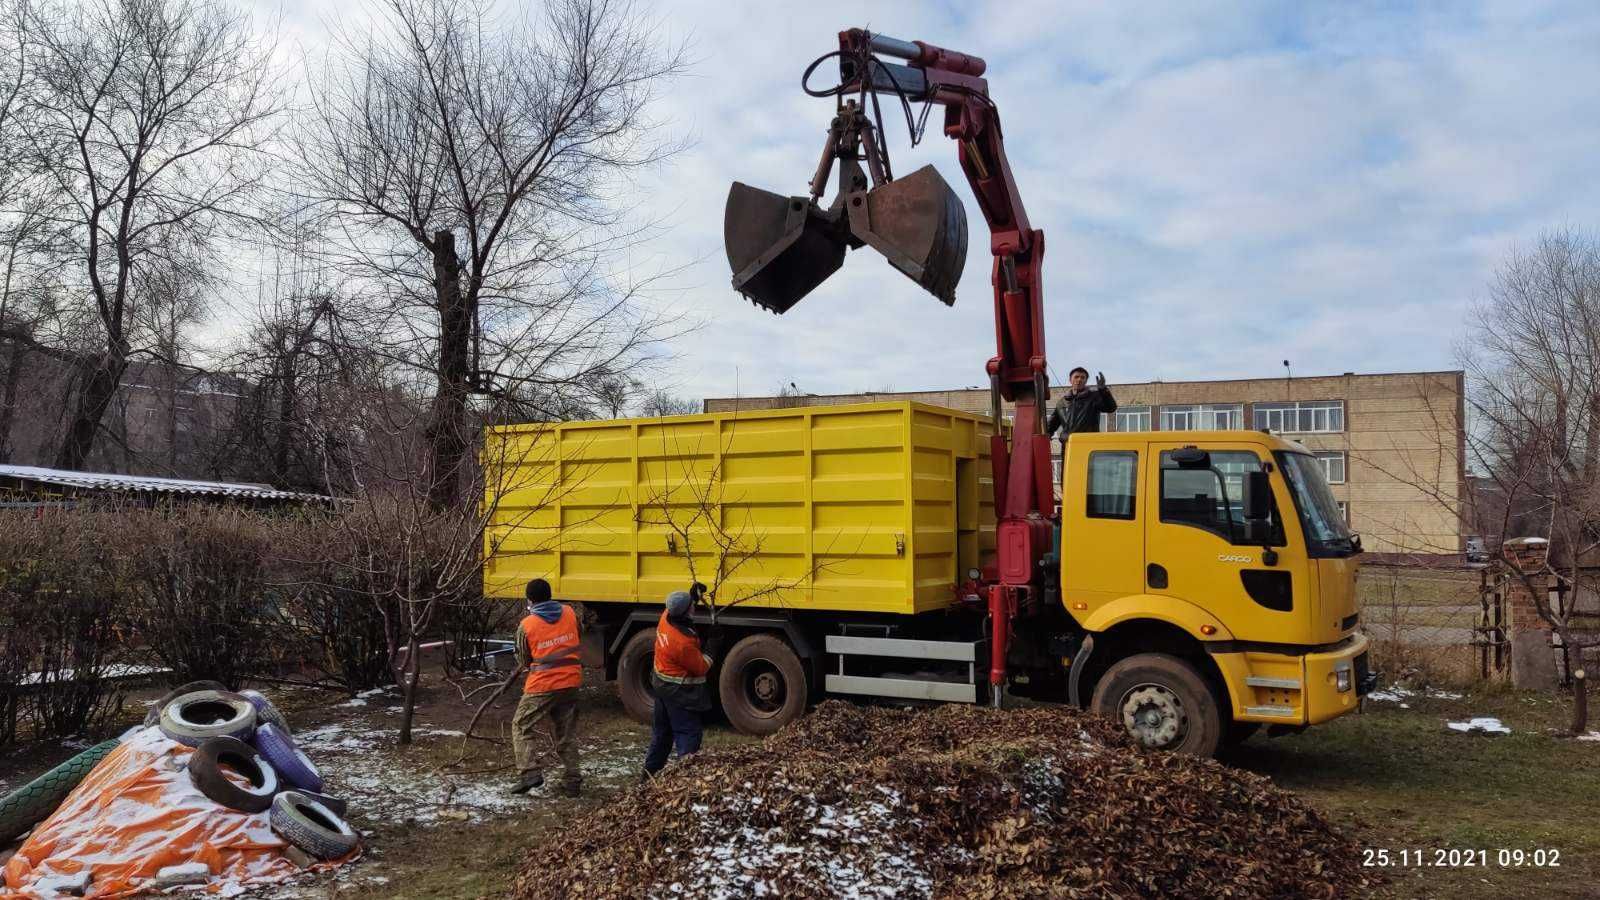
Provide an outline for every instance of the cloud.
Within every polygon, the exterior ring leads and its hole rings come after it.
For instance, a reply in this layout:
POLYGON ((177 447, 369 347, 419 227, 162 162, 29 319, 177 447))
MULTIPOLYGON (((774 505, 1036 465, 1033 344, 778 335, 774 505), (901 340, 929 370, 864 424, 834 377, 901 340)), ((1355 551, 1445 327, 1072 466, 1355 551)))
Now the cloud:
MULTIPOLYGON (((933 163, 966 201, 973 240, 954 309, 945 308, 868 251, 853 252, 841 271, 783 318, 753 307, 732 291, 722 244, 722 207, 733 179, 784 193, 804 193, 832 111, 831 101, 806 97, 797 83, 805 65, 836 46, 838 30, 857 25, 985 56, 990 90, 1002 112, 1010 157, 1033 223, 1046 232, 1045 300, 1052 367, 1059 374, 1079 362, 1121 381, 1276 375, 1287 357, 1298 372, 1389 371, 1450 366, 1461 319, 1503 256, 1547 227, 1592 226, 1600 189, 1590 172, 1600 131, 1591 96, 1600 76, 1600 7, 1581 3, 1270 4, 1245 2, 1108 4, 1087 2, 877 3, 730 4, 719 0, 676 0, 648 7, 664 40, 690 40, 692 70, 664 90, 656 110, 669 134, 692 137, 692 147, 628 186, 640 219, 657 223, 656 238, 618 260, 621 275, 677 269, 663 298, 703 326, 671 345, 658 380, 688 397, 771 393, 791 381, 811 392, 962 387, 984 382, 984 362, 995 353, 986 230, 934 114, 925 142, 909 148, 897 108, 885 108, 896 172, 933 163)), ((291 4, 286 16, 296 28, 315 31, 317 14, 291 4)))

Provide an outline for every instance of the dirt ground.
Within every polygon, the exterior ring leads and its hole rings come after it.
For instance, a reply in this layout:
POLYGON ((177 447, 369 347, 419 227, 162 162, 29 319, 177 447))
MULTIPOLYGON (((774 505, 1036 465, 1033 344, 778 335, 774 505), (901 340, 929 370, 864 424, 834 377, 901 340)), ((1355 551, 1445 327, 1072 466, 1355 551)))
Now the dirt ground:
MULTIPOLYGON (((1270 776, 1282 787, 1301 793, 1351 833, 1390 879, 1378 894, 1387 897, 1594 897, 1600 893, 1600 827, 1593 798, 1600 795, 1600 741, 1580 742, 1555 735, 1567 715, 1565 700, 1488 688, 1397 694, 1325 726, 1278 739, 1255 737, 1225 761, 1270 776), (1446 722, 1497 716, 1513 733, 1490 737, 1451 731, 1446 722), (1448 856, 1435 865, 1437 850, 1486 850, 1489 866, 1470 866, 1448 856), (1559 851, 1559 866, 1533 865, 1534 850, 1559 851), (1524 852, 1523 865, 1499 865, 1500 850, 1524 852), (1400 864, 1402 849, 1414 852, 1425 865, 1400 864), (1379 866, 1378 850, 1388 850, 1389 866, 1379 866)), ((323 770, 331 792, 350 799, 352 822, 366 834, 368 849, 360 860, 335 872, 268 889, 258 895, 271 898, 469 898, 501 895, 528 852, 562 853, 562 825, 634 784, 649 730, 626 717, 611 687, 590 671, 581 726, 585 796, 571 801, 543 791, 525 799, 503 793, 512 776, 510 745, 474 742, 464 760, 460 733, 471 713, 458 687, 433 678, 426 683, 413 747, 395 747, 399 698, 387 692, 352 698, 326 692, 260 686, 284 707, 304 748, 323 770)), ((19 785, 75 750, 58 744, 0 754, 0 791, 19 785)), ((504 740, 513 697, 479 731, 504 740)), ((723 726, 707 730, 708 746, 749 740, 723 726)))

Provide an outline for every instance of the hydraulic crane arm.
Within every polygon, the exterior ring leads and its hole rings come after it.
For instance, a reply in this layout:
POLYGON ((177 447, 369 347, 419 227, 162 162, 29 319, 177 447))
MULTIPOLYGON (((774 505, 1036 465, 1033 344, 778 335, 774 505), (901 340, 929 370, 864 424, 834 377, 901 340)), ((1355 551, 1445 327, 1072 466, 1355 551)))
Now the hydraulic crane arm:
POLYGON ((876 114, 878 98, 898 97, 910 121, 912 104, 936 104, 944 107, 944 134, 957 142, 959 161, 990 230, 997 353, 987 364, 995 429, 991 446, 997 519, 997 567, 975 588, 986 593, 991 626, 991 697, 998 703, 1005 675, 1006 648, 1013 618, 1037 605, 1043 595, 1042 561, 1051 547, 1054 504, 1049 439, 1042 428, 1048 389, 1040 267, 1044 250, 1043 233, 1031 227, 1007 158, 998 110, 989 96, 983 59, 916 41, 904 41, 853 28, 839 34, 839 49, 812 64, 801 83, 812 96, 836 96, 836 110, 808 196, 784 197, 736 182, 730 191, 725 218, 725 243, 737 291, 776 314, 785 312, 841 266, 846 250, 870 245, 926 289, 950 304, 965 258, 966 224, 959 200, 931 165, 896 181, 876 116, 868 116, 869 94, 876 114), (821 62, 838 57, 841 83, 829 90, 814 91, 805 83, 821 62), (836 162, 839 168, 838 193, 826 211, 818 204, 836 162), (1000 415, 1002 398, 1015 406, 1009 437, 1000 415))

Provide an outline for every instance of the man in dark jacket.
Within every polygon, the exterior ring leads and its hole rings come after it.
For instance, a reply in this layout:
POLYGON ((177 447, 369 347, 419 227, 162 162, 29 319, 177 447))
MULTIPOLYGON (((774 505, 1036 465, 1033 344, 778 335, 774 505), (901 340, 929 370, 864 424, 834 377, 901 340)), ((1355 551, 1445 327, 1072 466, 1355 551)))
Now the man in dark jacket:
POLYGON ((1061 436, 1064 443, 1072 434, 1086 432, 1094 433, 1100 430, 1099 418, 1102 413, 1114 413, 1117 408, 1116 402, 1106 385, 1103 373, 1097 373, 1095 386, 1087 387, 1088 371, 1082 367, 1076 367, 1069 374, 1070 387, 1058 400, 1046 423, 1046 434, 1054 436, 1059 430, 1063 432, 1061 436))
POLYGON ((702 651, 701 637, 693 623, 693 613, 705 588, 697 582, 689 591, 673 591, 666 599, 664 612, 658 624, 651 686, 655 695, 652 735, 644 765, 645 777, 653 776, 665 766, 674 748, 680 758, 700 750, 703 732, 701 716, 712 707, 707 677, 714 659, 702 651))

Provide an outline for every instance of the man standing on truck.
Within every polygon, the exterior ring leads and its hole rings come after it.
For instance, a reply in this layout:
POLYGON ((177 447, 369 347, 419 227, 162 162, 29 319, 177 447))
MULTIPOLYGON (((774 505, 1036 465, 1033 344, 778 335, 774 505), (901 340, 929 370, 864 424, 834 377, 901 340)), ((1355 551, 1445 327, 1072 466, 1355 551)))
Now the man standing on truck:
POLYGON ((666 765, 671 750, 675 747, 679 759, 700 750, 703 735, 702 714, 712 707, 706 676, 713 660, 702 652, 700 638, 692 622, 692 614, 704 588, 697 582, 689 591, 673 591, 666 599, 666 608, 657 626, 652 686, 655 697, 652 734, 644 765, 645 778, 653 776, 666 765))
POLYGON ((1054 436, 1059 428, 1063 431, 1062 438, 1063 446, 1072 434, 1087 432, 1091 433, 1100 432, 1099 415, 1114 413, 1117 408, 1116 402, 1108 388, 1103 373, 1097 373, 1094 387, 1087 386, 1089 372, 1081 366, 1073 368, 1069 374, 1069 388, 1058 400, 1046 422, 1046 434, 1054 436))
POLYGON ((518 666, 528 670, 523 694, 513 717, 513 746, 519 777, 510 792, 521 795, 544 784, 536 733, 540 721, 549 718, 557 755, 563 766, 561 793, 576 798, 582 786, 576 737, 579 691, 582 679, 578 617, 570 606, 553 600, 550 584, 543 579, 533 579, 526 587, 529 615, 522 620, 517 632, 515 647, 518 666))

